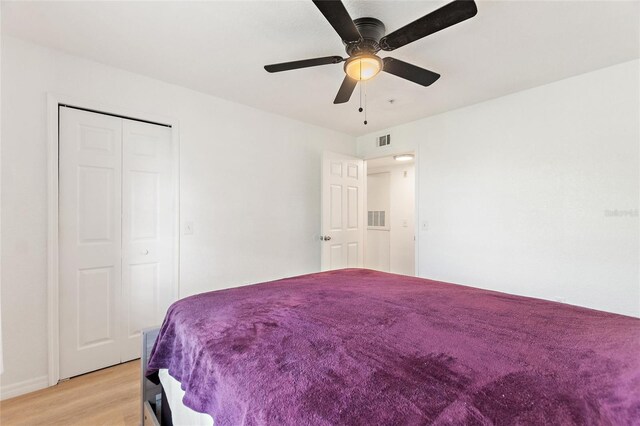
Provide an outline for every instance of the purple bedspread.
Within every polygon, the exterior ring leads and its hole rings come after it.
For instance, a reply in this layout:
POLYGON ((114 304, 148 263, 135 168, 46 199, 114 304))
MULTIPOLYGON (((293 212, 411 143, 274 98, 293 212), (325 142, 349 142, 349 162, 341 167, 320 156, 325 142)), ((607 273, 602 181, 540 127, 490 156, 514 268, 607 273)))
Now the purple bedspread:
POLYGON ((195 295, 177 302, 170 307, 149 362, 149 377, 163 367, 183 385, 185 406, 212 416, 216 425, 275 425, 534 424, 627 425, 640 423, 640 319, 545 301, 421 279, 352 268, 195 295))

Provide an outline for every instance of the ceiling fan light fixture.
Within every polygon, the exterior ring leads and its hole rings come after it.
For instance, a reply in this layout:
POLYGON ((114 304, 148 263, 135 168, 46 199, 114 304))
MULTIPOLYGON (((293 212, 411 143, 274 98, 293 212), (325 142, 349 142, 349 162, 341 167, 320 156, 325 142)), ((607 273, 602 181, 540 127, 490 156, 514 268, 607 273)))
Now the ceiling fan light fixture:
POLYGON ((360 55, 349 58, 346 62, 344 66, 345 73, 351 78, 358 81, 363 81, 371 79, 381 71, 383 66, 383 61, 378 57, 374 55, 360 55))

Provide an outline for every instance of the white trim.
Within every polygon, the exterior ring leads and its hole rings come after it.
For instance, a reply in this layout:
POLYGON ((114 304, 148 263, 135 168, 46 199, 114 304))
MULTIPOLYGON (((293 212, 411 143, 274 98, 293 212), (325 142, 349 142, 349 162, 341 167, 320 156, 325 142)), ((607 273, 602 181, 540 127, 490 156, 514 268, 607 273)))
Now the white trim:
POLYGON ((48 328, 48 385, 53 386, 58 382, 59 376, 58 302, 59 291, 58 282, 59 275, 58 264, 59 257, 58 224, 58 106, 59 100, 48 92, 47 97, 47 141, 48 163, 48 187, 47 198, 48 212, 47 267, 48 328))
POLYGON ((363 164, 363 185, 362 189, 363 193, 363 207, 362 212, 363 234, 363 249, 362 268, 366 268, 366 263, 368 235, 368 181, 368 164, 366 159, 362 158, 363 164))
MULTIPOLYGON (((172 129, 173 159, 173 169, 175 186, 174 263, 174 301, 179 298, 180 230, 180 138, 179 123, 177 119, 169 117, 135 111, 125 108, 70 96, 47 93, 47 141, 48 163, 48 232, 47 251, 48 335, 48 374, 45 378, 46 384, 41 387, 52 386, 58 383, 59 377, 59 285, 58 281, 59 273, 58 197, 59 190, 58 175, 58 137, 59 105, 65 105, 142 120, 169 125, 172 129)), ((42 378, 37 378, 27 382, 36 381, 42 378)))
POLYGON ((48 377, 45 375, 42 376, 7 385, 0 388, 0 400, 3 400, 39 390, 48 387, 48 377))
POLYGON ((419 163, 420 154, 419 151, 420 144, 416 144, 414 151, 414 180, 415 178, 414 187, 414 272, 416 277, 420 277, 420 272, 419 268, 420 262, 420 255, 419 257, 421 235, 420 218, 420 208, 419 171, 420 170, 419 163))

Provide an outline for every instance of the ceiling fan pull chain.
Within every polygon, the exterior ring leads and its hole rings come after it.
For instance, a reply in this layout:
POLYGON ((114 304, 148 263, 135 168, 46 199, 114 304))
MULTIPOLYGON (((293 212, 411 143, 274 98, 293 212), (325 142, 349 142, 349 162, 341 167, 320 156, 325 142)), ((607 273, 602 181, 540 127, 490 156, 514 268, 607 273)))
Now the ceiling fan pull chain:
POLYGON ((361 83, 359 89, 359 95, 360 99, 359 103, 359 107, 358 111, 361 112, 363 111, 362 104, 362 65, 360 62, 360 81, 361 83))
POLYGON ((367 81, 363 82, 364 88, 364 115, 365 113, 364 125, 366 125, 368 124, 367 119, 367 97, 366 86, 366 82, 367 81))

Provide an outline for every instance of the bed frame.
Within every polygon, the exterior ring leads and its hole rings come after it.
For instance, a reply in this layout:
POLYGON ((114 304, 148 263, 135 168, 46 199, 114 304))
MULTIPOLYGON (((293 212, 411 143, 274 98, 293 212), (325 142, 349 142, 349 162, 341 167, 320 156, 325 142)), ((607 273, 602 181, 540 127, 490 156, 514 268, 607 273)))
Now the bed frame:
POLYGON ((147 329, 142 331, 141 366, 141 425, 146 426, 167 426, 172 425, 171 418, 171 413, 163 390, 161 384, 155 384, 146 378, 147 367, 150 353, 152 348, 159 333, 159 328, 147 329))

